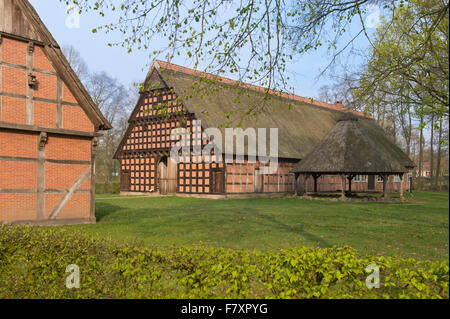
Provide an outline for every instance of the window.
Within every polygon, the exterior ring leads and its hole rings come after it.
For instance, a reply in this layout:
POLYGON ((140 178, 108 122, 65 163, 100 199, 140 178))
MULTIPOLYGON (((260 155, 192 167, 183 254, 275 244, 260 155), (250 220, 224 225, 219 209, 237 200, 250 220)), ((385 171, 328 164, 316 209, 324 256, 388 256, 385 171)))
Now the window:
POLYGON ((357 175, 354 177, 354 181, 357 182, 363 183, 367 182, 368 178, 368 176, 366 175, 357 175))
POLYGON ((400 175, 394 175, 394 182, 396 183, 400 183, 401 181, 400 177, 398 176, 400 175))
POLYGON ((383 182, 383 178, 382 177, 378 175, 377 178, 377 182, 381 182, 379 183, 383 182))

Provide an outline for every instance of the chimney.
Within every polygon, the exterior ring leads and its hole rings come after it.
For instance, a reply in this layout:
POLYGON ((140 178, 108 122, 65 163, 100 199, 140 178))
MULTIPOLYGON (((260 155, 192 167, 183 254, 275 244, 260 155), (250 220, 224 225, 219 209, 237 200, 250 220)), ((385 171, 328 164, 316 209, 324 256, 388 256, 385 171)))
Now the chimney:
POLYGON ((343 105, 341 101, 336 101, 335 104, 335 106, 339 108, 343 108, 343 105))

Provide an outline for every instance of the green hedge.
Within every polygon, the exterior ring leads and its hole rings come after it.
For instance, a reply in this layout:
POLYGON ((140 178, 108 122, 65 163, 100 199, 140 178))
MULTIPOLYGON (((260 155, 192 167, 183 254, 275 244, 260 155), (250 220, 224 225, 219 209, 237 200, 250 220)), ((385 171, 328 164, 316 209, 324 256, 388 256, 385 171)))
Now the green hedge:
POLYGON ((277 251, 254 251, 213 248, 139 248, 132 245, 122 246, 113 242, 88 236, 72 229, 0 226, 0 298, 222 298, 226 297, 237 298, 449 298, 449 262, 419 262, 414 260, 385 257, 361 258, 350 247, 322 249, 302 247, 277 251), (70 263, 78 265, 81 272, 81 286, 78 290, 65 288, 66 268, 70 263), (381 288, 368 289, 365 284, 367 274, 364 268, 373 263, 380 267, 381 288))
POLYGON ((120 193, 120 183, 97 183, 95 186, 95 190, 96 194, 116 194, 120 193))

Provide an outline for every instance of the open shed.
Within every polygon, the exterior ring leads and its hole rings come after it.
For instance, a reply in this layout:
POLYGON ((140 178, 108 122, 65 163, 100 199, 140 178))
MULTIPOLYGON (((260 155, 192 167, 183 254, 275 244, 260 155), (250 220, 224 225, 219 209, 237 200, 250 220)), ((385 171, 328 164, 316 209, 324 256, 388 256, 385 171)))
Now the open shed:
MULTIPOLYGON (((415 166, 413 161, 387 136, 382 128, 375 124, 373 119, 362 118, 351 114, 345 114, 308 155, 295 166, 293 170, 297 181, 302 174, 305 185, 304 189, 307 194, 306 182, 310 177, 314 178, 314 192, 317 193, 317 179, 323 175, 339 175, 341 179, 341 186, 342 197, 346 197, 346 178, 348 182, 348 193, 352 194, 352 181, 357 175, 380 176, 383 180, 383 197, 387 197, 387 181, 389 176, 396 175, 403 181, 406 173, 415 166)), ((403 187, 400 187, 400 196, 403 197, 403 187)))

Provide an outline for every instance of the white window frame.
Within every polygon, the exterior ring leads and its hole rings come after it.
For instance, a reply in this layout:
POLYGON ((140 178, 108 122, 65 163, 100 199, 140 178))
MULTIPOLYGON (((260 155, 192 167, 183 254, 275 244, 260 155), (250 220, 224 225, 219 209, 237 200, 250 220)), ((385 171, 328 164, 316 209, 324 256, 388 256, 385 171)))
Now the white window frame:
POLYGON ((367 183, 368 181, 368 175, 355 175, 354 180, 354 182, 361 183, 367 183))

